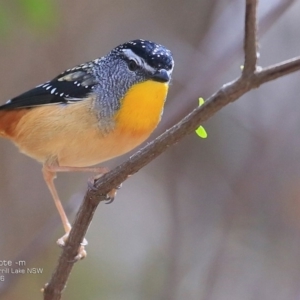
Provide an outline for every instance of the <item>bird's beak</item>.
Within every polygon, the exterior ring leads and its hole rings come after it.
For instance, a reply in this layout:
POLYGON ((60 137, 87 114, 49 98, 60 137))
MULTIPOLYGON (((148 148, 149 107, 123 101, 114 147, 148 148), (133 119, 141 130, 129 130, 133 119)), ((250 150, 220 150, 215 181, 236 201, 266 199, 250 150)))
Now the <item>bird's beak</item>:
POLYGON ((165 83, 169 81, 170 81, 170 74, 164 69, 160 69, 162 70, 157 70, 153 75, 152 79, 155 81, 165 83))

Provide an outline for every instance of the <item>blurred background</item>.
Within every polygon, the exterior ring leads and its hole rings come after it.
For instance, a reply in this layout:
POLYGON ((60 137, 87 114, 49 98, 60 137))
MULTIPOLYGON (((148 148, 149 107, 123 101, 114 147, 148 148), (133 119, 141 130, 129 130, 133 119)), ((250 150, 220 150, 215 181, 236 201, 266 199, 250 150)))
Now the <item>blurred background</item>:
MULTIPOLYGON (((206 140, 190 135, 125 182, 114 202, 109 205, 100 204, 88 233, 88 257, 75 265, 62 299, 151 300, 175 300, 300 299, 300 128, 299 72, 267 84, 243 97, 225 108, 204 124, 209 136, 206 140)), ((66 0, 62 1, 40 0, 0 1, 0 103, 52 78, 65 69, 106 54, 112 48, 128 40, 138 38, 149 39, 164 45, 173 51, 175 62, 173 81, 162 122, 150 139, 160 134, 197 106, 199 97, 207 98, 221 86, 239 76, 242 59, 242 45, 244 0, 188 0, 184 1, 132 0, 66 0)), ((0 260, 25 261, 27 268, 43 268, 42 274, 4 274, 5 280, 0 283, 0 299, 42 299, 40 288, 49 280, 61 251, 54 242, 64 233, 52 199, 42 177, 41 166, 33 160, 19 153, 15 146, 6 140, 0 139, 0 260)), ((266 66, 299 55, 300 1, 274 0, 261 0, 259 5, 260 35, 259 48, 260 56, 259 65, 266 66)), ((59 174, 55 184, 72 221, 82 200, 90 174, 59 174)), ((112 168, 128 158, 130 154, 109 162, 104 165, 112 168)))

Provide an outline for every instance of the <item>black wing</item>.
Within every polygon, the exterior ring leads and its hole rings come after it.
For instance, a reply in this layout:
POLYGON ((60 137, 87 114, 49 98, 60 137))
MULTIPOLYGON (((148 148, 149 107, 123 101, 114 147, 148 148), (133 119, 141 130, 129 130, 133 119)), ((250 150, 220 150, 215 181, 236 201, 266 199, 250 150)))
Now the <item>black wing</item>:
POLYGON ((52 80, 38 86, 6 102, 4 105, 0 106, 0 110, 8 109, 23 108, 60 103, 64 104, 76 102, 81 100, 88 96, 93 90, 96 84, 96 80, 92 72, 92 65, 83 64, 77 67, 67 70, 52 80))

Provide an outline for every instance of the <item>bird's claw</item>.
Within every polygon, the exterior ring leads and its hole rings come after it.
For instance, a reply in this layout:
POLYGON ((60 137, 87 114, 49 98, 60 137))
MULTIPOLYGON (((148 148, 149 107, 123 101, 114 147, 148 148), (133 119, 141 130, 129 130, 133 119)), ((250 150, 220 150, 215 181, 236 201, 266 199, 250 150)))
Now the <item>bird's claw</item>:
POLYGON ((75 261, 76 262, 83 259, 87 256, 87 253, 83 245, 81 245, 78 250, 78 254, 76 255, 74 259, 75 261))
POLYGON ((119 185, 115 188, 108 192, 105 196, 105 201, 108 201, 104 204, 109 204, 113 202, 116 196, 117 192, 122 186, 122 184, 119 185))
MULTIPOLYGON (((109 204, 113 202, 116 196, 118 190, 122 187, 122 183, 115 188, 110 191, 105 195, 103 195, 104 201, 108 201, 104 204, 109 204)), ((95 181, 100 178, 104 174, 101 174, 94 177, 88 179, 88 186, 91 190, 96 191, 97 191, 97 188, 95 186, 95 181)))

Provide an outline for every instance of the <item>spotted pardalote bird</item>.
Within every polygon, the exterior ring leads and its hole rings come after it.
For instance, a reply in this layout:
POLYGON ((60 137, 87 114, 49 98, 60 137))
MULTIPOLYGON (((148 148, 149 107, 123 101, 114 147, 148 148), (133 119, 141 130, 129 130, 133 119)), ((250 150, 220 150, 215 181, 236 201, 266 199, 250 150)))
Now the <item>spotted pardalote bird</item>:
MULTIPOLYGON (((123 44, 115 48, 105 56, 67 70, 56 77, 8 101, 0 107, 0 136, 10 140, 19 147, 20 151, 43 164, 43 176, 52 195, 59 213, 67 236, 71 227, 58 196, 53 180, 56 176, 56 172, 73 171, 80 171, 103 172, 102 168, 93 166, 126 153, 145 141, 156 127, 160 121, 174 65, 171 52, 163 46, 150 41, 138 39, 123 44)), ((61 238, 58 242, 62 245, 66 239, 61 238)))

